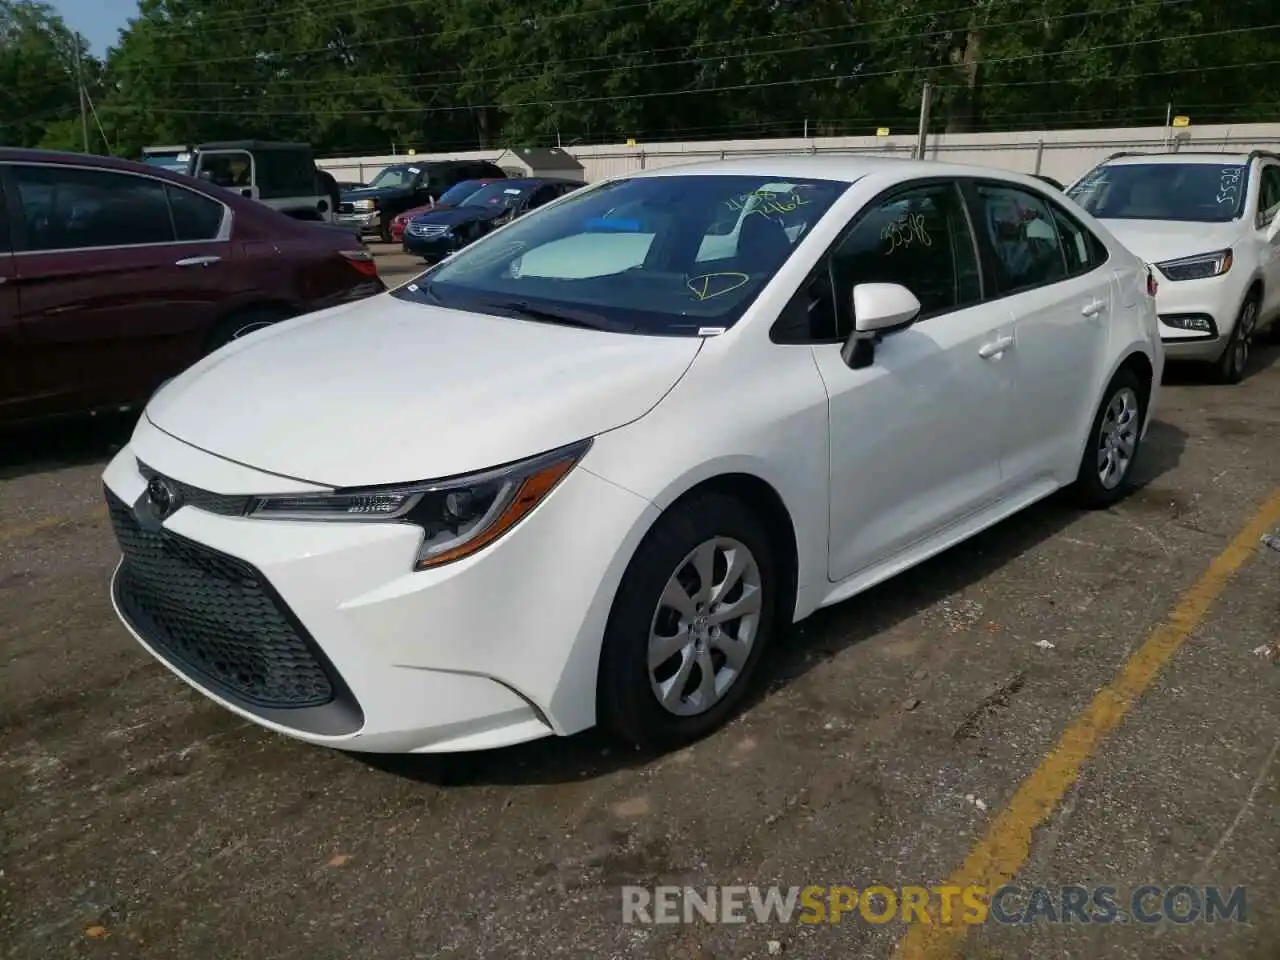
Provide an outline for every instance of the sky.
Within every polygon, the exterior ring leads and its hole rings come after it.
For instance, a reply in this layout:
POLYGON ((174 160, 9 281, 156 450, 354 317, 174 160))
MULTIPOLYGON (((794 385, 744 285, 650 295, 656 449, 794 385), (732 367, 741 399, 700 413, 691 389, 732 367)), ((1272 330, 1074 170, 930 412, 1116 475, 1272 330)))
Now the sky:
POLYGON ((81 33, 85 38, 91 52, 98 57, 102 57, 110 46, 117 42, 117 34, 137 12, 137 0, 51 0, 51 5, 61 14, 69 29, 81 33))

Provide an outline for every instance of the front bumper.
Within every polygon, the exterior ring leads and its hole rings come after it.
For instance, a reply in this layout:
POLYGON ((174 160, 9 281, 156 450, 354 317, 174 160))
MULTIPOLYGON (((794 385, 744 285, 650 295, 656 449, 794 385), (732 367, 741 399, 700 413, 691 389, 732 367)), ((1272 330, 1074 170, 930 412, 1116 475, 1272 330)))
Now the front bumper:
POLYGON ((304 741, 357 752, 448 752, 491 748, 584 729, 595 723, 595 678, 605 621, 626 562, 657 511, 650 503, 578 467, 525 520, 484 551, 435 571, 411 572, 421 533, 409 524, 260 520, 234 515, 234 498, 281 491, 282 480, 196 450, 151 427, 144 418, 129 445, 114 458, 103 475, 108 501, 124 557, 111 585, 116 612, 143 648, 198 691, 249 721, 304 741), (186 503, 160 524, 145 506, 146 481, 138 462, 177 482, 186 503))
POLYGON ((381 223, 381 212, 376 211, 359 211, 351 213, 336 213, 333 220, 335 224, 365 232, 379 230, 381 223))
POLYGON ((1200 280, 1172 281, 1157 271, 1159 286, 1156 301, 1160 319, 1159 330, 1167 360, 1216 361, 1220 357, 1233 330, 1243 299, 1239 278, 1230 271, 1224 276, 1200 280))
POLYGON ((430 263, 434 263, 442 260, 463 246, 456 236, 451 234, 428 237, 415 236, 407 230, 402 239, 402 247, 404 252, 417 256, 430 263))

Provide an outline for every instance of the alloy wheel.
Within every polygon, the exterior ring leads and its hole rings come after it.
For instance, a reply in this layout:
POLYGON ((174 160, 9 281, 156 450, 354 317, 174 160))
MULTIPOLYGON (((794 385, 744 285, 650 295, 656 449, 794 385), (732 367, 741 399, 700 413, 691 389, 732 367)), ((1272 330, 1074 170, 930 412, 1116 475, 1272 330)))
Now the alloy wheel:
POLYGON ((1139 439, 1139 421, 1140 407, 1137 395, 1131 388, 1126 386, 1117 391, 1109 402, 1101 423, 1097 440, 1097 466, 1099 479, 1104 489, 1114 490, 1125 478, 1133 460, 1139 439))
POLYGON ((1255 331, 1257 315, 1257 301, 1250 300, 1245 305, 1239 318, 1238 329, 1231 348, 1233 352, 1231 361, 1234 373, 1242 375, 1247 365, 1251 347, 1251 342, 1255 331))
POLYGON ((762 604, 761 572, 756 558, 744 543, 726 536, 708 539, 686 555, 669 578, 651 622, 648 649, 648 662, 651 690, 667 712, 686 717, 704 713, 720 702, 741 676, 760 628, 762 604))

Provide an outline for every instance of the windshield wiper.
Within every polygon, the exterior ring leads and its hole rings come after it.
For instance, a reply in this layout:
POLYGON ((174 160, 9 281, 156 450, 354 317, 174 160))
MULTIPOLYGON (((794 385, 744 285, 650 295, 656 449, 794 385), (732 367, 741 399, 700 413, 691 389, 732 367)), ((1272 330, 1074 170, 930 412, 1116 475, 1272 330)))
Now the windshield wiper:
POLYGON ((626 333, 635 331, 636 327, 598 313, 560 308, 551 309, 533 306, 526 301, 499 301, 483 303, 484 308, 499 310, 527 319, 535 321, 605 331, 626 333))

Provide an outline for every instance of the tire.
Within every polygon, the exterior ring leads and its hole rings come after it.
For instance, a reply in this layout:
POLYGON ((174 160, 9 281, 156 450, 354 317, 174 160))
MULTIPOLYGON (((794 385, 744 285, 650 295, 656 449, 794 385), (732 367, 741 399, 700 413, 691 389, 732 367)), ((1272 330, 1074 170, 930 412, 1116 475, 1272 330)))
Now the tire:
POLYGON ((1238 384, 1243 380, 1246 373, 1258 316, 1259 298, 1251 293, 1242 306, 1222 355, 1215 365, 1215 374, 1218 382, 1226 384, 1238 384))
POLYGON ((696 741, 725 723, 743 702, 775 628, 778 583, 771 543, 763 525, 743 502, 721 493, 705 493, 677 504, 659 519, 638 548, 625 573, 611 611, 604 638, 597 682, 597 711, 602 727, 639 750, 669 749, 696 741), (749 595, 758 598, 742 607, 748 613, 713 626, 716 590, 736 604, 749 595), (651 633, 668 638, 669 659, 650 668, 651 633), (710 590, 704 591, 694 564, 703 556, 713 557, 710 590), (664 599, 677 596, 680 584, 685 584, 679 606, 689 608, 683 617, 664 599), (728 583, 732 560, 744 563, 737 578, 728 583), (734 649, 742 655, 736 670, 724 651, 734 649), (712 672, 702 667, 709 662, 716 673, 707 686, 698 682, 712 672), (694 604, 706 600, 708 611, 695 613, 694 604), (659 690, 670 690, 666 707, 659 698, 659 690))
POLYGON ((267 307, 250 307, 223 318, 215 325, 206 343, 205 356, 232 341, 246 334, 281 321, 287 318, 287 314, 279 309, 267 307))
POLYGON ((391 234, 391 220, 395 215, 389 215, 380 220, 378 231, 378 237, 381 242, 385 244, 389 244, 393 242, 391 234))
POLYGON ((1127 494, 1132 487, 1132 470, 1141 449, 1143 425, 1146 417, 1150 387, 1131 369, 1120 369, 1107 386, 1092 423, 1073 490, 1077 503, 1089 509, 1102 509, 1110 506, 1127 494), (1119 468, 1118 475, 1112 469, 1104 482, 1102 471, 1107 462, 1119 468))

